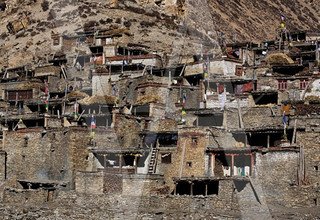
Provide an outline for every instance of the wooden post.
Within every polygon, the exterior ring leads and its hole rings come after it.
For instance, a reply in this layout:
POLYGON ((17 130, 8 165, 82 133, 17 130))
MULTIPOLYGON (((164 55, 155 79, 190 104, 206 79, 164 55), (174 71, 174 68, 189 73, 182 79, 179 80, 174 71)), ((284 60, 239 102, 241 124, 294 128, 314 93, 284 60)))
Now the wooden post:
POLYGON ((205 183, 205 196, 209 195, 208 194, 208 185, 209 184, 205 183))
POLYGON ((211 167, 210 165, 211 171, 210 176, 214 176, 215 162, 215 154, 211 154, 211 167))
POLYGON ((106 172, 106 154, 103 155, 104 161, 104 169, 106 172))
POLYGON ((137 162, 138 156, 136 155, 135 154, 134 162, 133 166, 134 164, 135 174, 137 174, 137 162))
POLYGON ((254 157, 252 153, 250 156, 251 161, 250 170, 250 176, 254 175, 253 174, 254 161, 254 157))
POLYGON ((119 170, 121 174, 122 172, 122 154, 120 154, 119 157, 119 170))
POLYGON ((270 146, 270 135, 268 133, 267 138, 267 148, 271 147, 270 146))
POLYGON ((174 182, 174 186, 175 184, 174 189, 174 195, 178 194, 177 193, 177 184, 178 183, 174 182))
POLYGON ((192 181, 190 184, 190 195, 193 196, 193 187, 194 183, 192 181))
POLYGON ((231 171, 230 176, 233 176, 234 174, 234 156, 235 155, 231 154, 231 171))
POLYGON ((296 141, 295 142, 296 137, 297 123, 297 119, 295 119, 294 123, 294 127, 293 136, 291 141, 291 145, 293 145, 296 141))
POLYGON ((239 118, 239 122, 240 128, 244 128, 244 124, 243 123, 241 110, 240 103, 239 99, 237 98, 238 113, 239 118))

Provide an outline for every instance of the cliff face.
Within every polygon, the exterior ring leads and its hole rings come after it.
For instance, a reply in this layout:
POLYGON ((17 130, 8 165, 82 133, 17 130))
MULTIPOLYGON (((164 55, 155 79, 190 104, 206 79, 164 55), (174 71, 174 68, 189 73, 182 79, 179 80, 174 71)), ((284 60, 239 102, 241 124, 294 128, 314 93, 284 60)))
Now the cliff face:
POLYGON ((283 15, 286 17, 287 28, 290 30, 306 30, 315 31, 320 29, 320 6, 319 1, 311 0, 240 0, 234 0, 230 1, 222 0, 208 0, 208 8, 210 8, 214 29, 218 31, 226 33, 226 40, 232 40, 235 36, 237 40, 263 40, 273 38, 275 37, 277 27, 279 26, 280 16, 283 15))
POLYGON ((221 36, 228 42, 249 40, 258 41, 275 37, 281 14, 285 15, 287 19, 287 26, 289 30, 299 29, 315 31, 319 29, 320 4, 313 0, 279 0, 275 1, 265 0, 234 0, 230 1, 220 0, 165 0, 161 1, 147 0, 110 0, 106 1, 92 0, 88 1, 82 0, 16 0, 14 1, 6 1, 7 5, 6 9, 0 12, 1 23, 0 28, 0 67, 6 66, 10 67, 38 61, 53 52, 51 33, 57 33, 63 35, 71 35, 78 31, 90 29, 127 27, 133 35, 131 43, 144 44, 152 51, 160 53, 165 53, 174 57, 179 54, 195 54, 201 51, 201 44, 203 45, 202 50, 209 50, 219 53, 218 41, 221 36), (16 34, 8 33, 6 25, 10 22, 20 21, 27 18, 29 23, 24 32, 16 34))

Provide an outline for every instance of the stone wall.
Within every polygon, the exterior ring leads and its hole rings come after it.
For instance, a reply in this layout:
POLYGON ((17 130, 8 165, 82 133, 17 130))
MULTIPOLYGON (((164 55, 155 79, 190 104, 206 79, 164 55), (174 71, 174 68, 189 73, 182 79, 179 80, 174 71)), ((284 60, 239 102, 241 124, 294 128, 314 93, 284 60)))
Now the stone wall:
POLYGON ((0 182, 5 180, 6 174, 6 154, 5 152, 0 150, 0 182))
POLYGON ((163 192, 164 186, 164 182, 161 176, 132 175, 113 174, 101 172, 77 172, 75 182, 75 188, 78 193, 93 194, 104 194, 117 195, 122 194, 126 196, 141 196, 154 195, 163 192))
POLYGON ((55 130, 46 131, 41 128, 37 128, 33 129, 26 129, 14 131, 8 131, 4 133, 4 150, 7 152, 8 178, 29 179, 56 180, 66 180, 70 178, 70 174, 68 171, 68 165, 67 140, 63 132, 55 130))
POLYGON ((76 172, 75 185, 75 190, 80 193, 91 194, 103 194, 104 182, 104 177, 103 172, 76 172))
POLYGON ((246 128, 266 127, 282 126, 282 117, 278 115, 276 116, 272 116, 272 112, 270 108, 266 107, 254 107, 256 108, 243 109, 242 112, 243 116, 242 116, 245 129, 246 128))
POLYGON ((50 200, 55 196, 55 192, 42 189, 32 190, 34 189, 14 189, 6 188, 4 191, 3 196, 3 200, 5 203, 14 204, 30 204, 28 203, 37 204, 42 204, 50 200))
POLYGON ((318 206, 320 201, 320 145, 320 140, 319 132, 297 132, 297 143, 302 146, 303 146, 305 158, 305 178, 304 182, 305 187, 304 187, 306 191, 303 198, 305 199, 307 204, 311 206, 314 206, 316 202, 315 200, 318 200, 318 206))
POLYGON ((68 167, 67 167, 70 174, 70 184, 71 188, 74 188, 74 184, 73 181, 75 177, 75 172, 78 171, 85 171, 88 165, 89 161, 89 153, 88 146, 90 142, 90 138, 88 129, 85 127, 86 128, 76 127, 70 127, 69 131, 66 134, 68 138, 68 144, 64 147, 67 147, 69 155, 70 155, 68 167))
POLYGON ((302 197, 303 193, 300 187, 296 186, 297 182, 297 174, 299 153, 292 151, 288 151, 284 152, 279 152, 257 153, 256 156, 256 163, 255 163, 253 179, 257 187, 262 187, 262 191, 260 191, 260 195, 265 196, 267 202, 271 204, 276 204, 287 207, 304 204, 306 202, 304 197, 302 197))
POLYGON ((4 149, 7 153, 7 177, 10 178, 24 179, 45 180, 53 180, 69 182, 72 184, 74 176, 73 172, 76 170, 85 170, 87 165, 87 160, 88 150, 86 149, 89 142, 89 134, 87 129, 75 128, 63 129, 53 129, 45 130, 42 128, 36 128, 32 129, 25 129, 14 131, 4 131, 4 149))
POLYGON ((143 175, 131 175, 129 176, 123 176, 123 188, 122 195, 127 196, 148 196, 157 194, 161 193, 161 190, 164 189, 164 183, 163 178, 159 177, 155 177, 143 175))
POLYGON ((165 169, 166 172, 164 174, 166 182, 171 189, 173 189, 173 182, 172 177, 179 177, 181 173, 181 177, 189 177, 193 176, 198 177, 205 175, 205 149, 207 146, 207 140, 206 131, 201 131, 201 129, 193 128, 186 128, 179 131, 178 136, 179 137, 176 151, 172 155, 172 162, 169 168, 165 169))

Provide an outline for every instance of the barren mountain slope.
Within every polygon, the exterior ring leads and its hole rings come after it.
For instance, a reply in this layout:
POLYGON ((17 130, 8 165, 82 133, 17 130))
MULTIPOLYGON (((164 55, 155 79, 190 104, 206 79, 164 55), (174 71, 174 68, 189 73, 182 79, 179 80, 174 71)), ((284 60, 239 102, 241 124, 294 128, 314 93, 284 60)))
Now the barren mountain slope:
POLYGON ((320 11, 319 0, 278 0, 274 1, 268 0, 234 0, 230 1, 222 0, 178 0, 176 5, 166 5, 164 0, 161 4, 156 4, 151 0, 110 0, 106 1, 96 0, 14 0, 6 1, 8 7, 4 12, 0 12, 1 21, 0 26, 0 67, 6 66, 10 67, 38 61, 54 51, 52 45, 51 32, 66 35, 72 35, 77 31, 89 29, 128 27, 133 35, 133 43, 145 44, 152 51, 169 54, 176 58, 178 54, 190 54, 199 53, 201 49, 216 48, 212 50, 218 53, 219 36, 224 33, 225 42, 248 40, 258 41, 275 37, 275 29, 278 27, 280 14, 284 14, 287 18, 288 28, 293 29, 316 30, 320 29, 319 19, 320 11), (25 32, 17 35, 9 34, 6 27, 8 23, 16 20, 20 20, 26 15, 30 22, 25 32))

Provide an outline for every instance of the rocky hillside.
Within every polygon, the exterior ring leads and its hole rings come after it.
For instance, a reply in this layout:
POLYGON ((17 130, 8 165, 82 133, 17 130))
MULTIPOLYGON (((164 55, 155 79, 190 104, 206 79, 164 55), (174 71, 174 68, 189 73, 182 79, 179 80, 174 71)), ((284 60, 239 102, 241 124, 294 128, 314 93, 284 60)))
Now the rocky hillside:
POLYGON ((175 1, 165 0, 109 0, 105 1, 97 0, 19 0, 5 1, 1 0, 7 4, 5 10, 0 11, 1 22, 0 27, 0 68, 4 66, 12 67, 32 62, 36 63, 53 53, 51 34, 55 33, 67 35, 72 35, 77 31, 83 31, 91 29, 127 27, 133 35, 133 43, 146 45, 149 50, 177 58, 178 54, 191 54, 198 53, 202 50, 210 50, 219 54, 219 42, 223 39, 227 42, 248 40, 257 41, 273 38, 279 23, 279 18, 282 13, 286 16, 289 30, 300 29, 316 31, 320 28, 319 18, 320 14, 320 5, 314 0, 298 0, 294 1, 280 0, 275 1, 267 0, 234 0, 230 1, 220 0, 179 0, 175 1), (24 32, 8 33, 7 26, 8 22, 22 21, 27 19, 29 23, 24 32))

